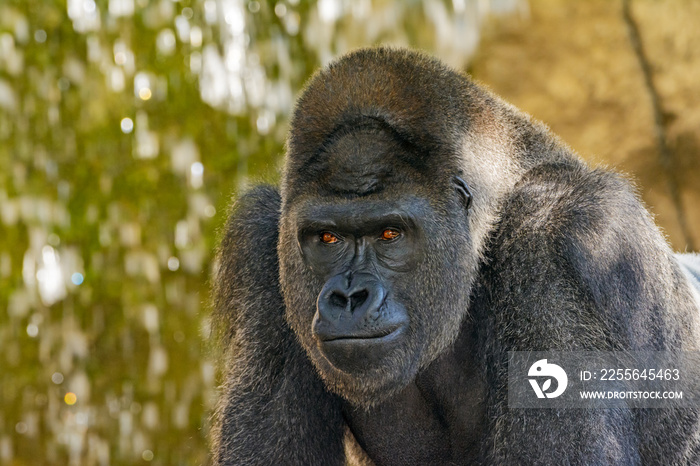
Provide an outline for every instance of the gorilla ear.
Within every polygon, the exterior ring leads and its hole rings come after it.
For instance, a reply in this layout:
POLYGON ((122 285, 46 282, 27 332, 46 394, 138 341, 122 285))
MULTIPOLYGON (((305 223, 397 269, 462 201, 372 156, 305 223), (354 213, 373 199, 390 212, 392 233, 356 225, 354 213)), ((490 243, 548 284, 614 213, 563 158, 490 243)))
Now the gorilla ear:
POLYGON ((453 179, 456 189, 459 194, 461 198, 465 208, 467 211, 470 209, 472 202, 472 194, 470 189, 467 183, 459 176, 455 176, 453 179))

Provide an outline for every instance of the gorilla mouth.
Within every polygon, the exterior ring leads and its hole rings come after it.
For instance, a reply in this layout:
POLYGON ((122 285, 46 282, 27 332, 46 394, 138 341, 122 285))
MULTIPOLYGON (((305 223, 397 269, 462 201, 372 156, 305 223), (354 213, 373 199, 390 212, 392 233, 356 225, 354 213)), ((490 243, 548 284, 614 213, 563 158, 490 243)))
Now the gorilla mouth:
POLYGON ((342 372, 353 374, 359 374, 380 366, 385 363, 385 358, 392 354, 399 347, 408 326, 399 324, 384 327, 370 332, 356 332, 332 335, 317 335, 318 341, 318 347, 325 358, 331 365, 342 372))
POLYGON ((387 342, 399 337, 406 325, 398 325, 388 327, 369 333, 345 334, 320 336, 321 343, 342 342, 354 342, 358 343, 367 342, 387 342))

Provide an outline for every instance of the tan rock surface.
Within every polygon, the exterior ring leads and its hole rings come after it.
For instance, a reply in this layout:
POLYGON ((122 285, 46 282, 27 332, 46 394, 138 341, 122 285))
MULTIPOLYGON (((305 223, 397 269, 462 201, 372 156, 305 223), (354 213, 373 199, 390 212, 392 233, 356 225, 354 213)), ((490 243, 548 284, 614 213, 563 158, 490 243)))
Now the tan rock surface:
POLYGON ((546 123, 576 151, 593 165, 603 164, 628 174, 638 185, 643 198, 677 250, 700 247, 700 2, 689 0, 630 0, 631 23, 625 17, 623 0, 531 0, 529 17, 500 20, 490 25, 471 70, 473 75, 507 100, 546 123), (633 46, 631 27, 637 28, 650 74, 653 92, 647 84, 640 59, 633 46), (652 96, 655 91, 658 99, 662 124, 656 125, 652 96), (659 129, 669 150, 666 165, 659 144, 659 129), (678 199, 674 202, 672 189, 677 189, 678 199), (685 232, 680 222, 686 222, 685 232))

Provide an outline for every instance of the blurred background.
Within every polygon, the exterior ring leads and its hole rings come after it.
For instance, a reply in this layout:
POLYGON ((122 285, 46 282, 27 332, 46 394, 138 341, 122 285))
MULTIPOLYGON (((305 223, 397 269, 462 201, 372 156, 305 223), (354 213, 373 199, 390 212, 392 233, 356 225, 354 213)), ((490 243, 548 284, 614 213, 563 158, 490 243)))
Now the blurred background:
POLYGON ((354 47, 385 43, 421 48, 466 71, 511 102, 546 123, 588 161, 627 173, 638 185, 642 196, 676 250, 695 250, 700 241, 700 2, 687 0, 331 0, 1 0, 0 5, 0 465, 206 464, 208 419, 216 397, 217 365, 209 348, 208 291, 218 233, 233 197, 250 182, 278 180, 290 110, 301 86, 317 67, 354 47))

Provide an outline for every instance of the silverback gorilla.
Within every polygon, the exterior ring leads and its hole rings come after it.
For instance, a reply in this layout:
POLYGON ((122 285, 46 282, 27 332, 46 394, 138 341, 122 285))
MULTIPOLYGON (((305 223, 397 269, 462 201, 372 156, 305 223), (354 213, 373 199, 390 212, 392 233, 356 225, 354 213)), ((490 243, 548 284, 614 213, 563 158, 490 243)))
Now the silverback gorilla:
POLYGON ((608 171, 590 168, 543 126, 433 58, 407 50, 379 48, 356 51, 337 60, 314 76, 300 97, 293 114, 281 187, 260 186, 243 195, 235 204, 219 250, 220 267, 215 278, 214 305, 228 359, 225 382, 213 432, 214 463, 240 465, 340 465, 355 461, 375 465, 522 464, 700 464, 700 420, 696 409, 509 409, 507 403, 508 350, 697 350, 700 325, 695 290, 629 183, 608 171))

